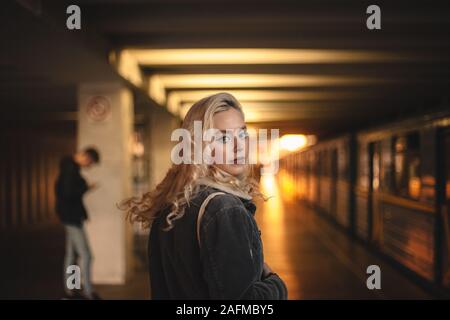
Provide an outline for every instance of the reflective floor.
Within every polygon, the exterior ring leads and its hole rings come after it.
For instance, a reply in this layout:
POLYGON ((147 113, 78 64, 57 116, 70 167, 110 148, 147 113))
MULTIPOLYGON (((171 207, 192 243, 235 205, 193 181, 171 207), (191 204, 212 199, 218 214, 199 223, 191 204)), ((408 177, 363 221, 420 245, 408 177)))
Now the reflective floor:
MULTIPOLYGON (((261 181, 261 185, 263 193, 274 196, 266 202, 258 201, 257 218, 262 234, 266 261, 285 281, 288 287, 290 299, 381 299, 420 298, 427 299, 432 297, 384 260, 367 250, 364 245, 353 240, 331 223, 306 206, 294 200, 293 189, 286 181, 264 176, 261 181), (369 290, 366 286, 366 267, 373 264, 381 267, 381 290, 369 290)), ((60 299, 62 295, 62 265, 64 250, 64 232, 60 226, 50 225, 27 231, 2 233, 0 237, 0 251, 2 259, 0 267, 1 275, 0 298, 19 298, 60 299)), ((108 299, 147 299, 149 295, 148 277, 143 259, 136 259, 136 272, 126 285, 118 286, 100 285, 96 287, 102 297, 108 299)))
POLYGON ((353 240, 334 225, 305 205, 295 200, 294 190, 288 180, 281 175, 280 180, 270 176, 263 176, 261 180, 261 189, 265 194, 274 197, 266 202, 258 201, 257 218, 262 234, 266 261, 286 282, 289 292, 289 299, 412 299, 416 298, 427 299, 432 297, 379 257, 369 252, 362 244, 353 240), (379 265, 381 270, 381 290, 369 290, 366 285, 367 277, 366 270, 369 265, 379 265))

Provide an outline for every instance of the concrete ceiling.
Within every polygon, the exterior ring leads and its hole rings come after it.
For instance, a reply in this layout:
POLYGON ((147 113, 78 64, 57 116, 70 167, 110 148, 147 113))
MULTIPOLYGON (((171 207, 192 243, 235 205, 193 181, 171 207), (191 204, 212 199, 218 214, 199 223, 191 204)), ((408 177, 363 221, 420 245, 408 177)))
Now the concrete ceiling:
POLYGON ((45 78, 49 89, 95 78, 112 78, 120 74, 176 115, 182 117, 189 105, 204 95, 220 91, 231 91, 241 100, 249 121, 264 127, 280 127, 288 131, 326 135, 361 127, 396 117, 408 115, 439 107, 450 88, 450 17, 446 2, 435 1, 416 4, 410 1, 378 1, 382 15, 382 30, 370 31, 365 27, 367 1, 345 1, 185 0, 82 0, 77 2, 82 12, 82 31, 65 31, 66 8, 71 1, 27 1, 40 8, 41 15, 33 17, 17 10, 4 19, 14 26, 15 21, 21 21, 21 27, 15 28, 7 35, 8 41, 29 48, 28 41, 37 48, 36 53, 25 51, 2 63, 2 84, 15 75, 18 79, 10 84, 11 92, 38 77, 45 78), (33 28, 33 20, 42 20, 46 23, 33 28), (48 51, 50 59, 41 53, 48 51))

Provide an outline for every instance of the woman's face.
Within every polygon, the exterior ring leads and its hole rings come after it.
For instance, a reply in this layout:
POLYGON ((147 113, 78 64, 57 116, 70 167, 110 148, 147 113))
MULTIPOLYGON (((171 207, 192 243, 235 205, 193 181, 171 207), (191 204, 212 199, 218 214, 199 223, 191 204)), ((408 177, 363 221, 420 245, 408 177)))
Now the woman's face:
POLYGON ((217 167, 234 176, 238 176, 244 173, 248 159, 248 138, 247 129, 242 114, 237 110, 233 108, 215 114, 213 118, 214 128, 218 130, 213 143, 213 154, 219 163, 215 164, 217 167))

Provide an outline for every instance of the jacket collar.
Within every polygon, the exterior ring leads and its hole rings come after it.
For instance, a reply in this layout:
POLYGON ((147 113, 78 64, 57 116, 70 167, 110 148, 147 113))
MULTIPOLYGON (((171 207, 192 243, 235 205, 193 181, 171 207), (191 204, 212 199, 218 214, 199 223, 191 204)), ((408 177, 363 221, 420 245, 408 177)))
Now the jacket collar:
POLYGON ((197 183, 200 184, 206 185, 220 190, 234 195, 246 200, 251 200, 252 198, 249 194, 235 188, 234 188, 220 184, 206 177, 204 177, 197 180, 197 183))

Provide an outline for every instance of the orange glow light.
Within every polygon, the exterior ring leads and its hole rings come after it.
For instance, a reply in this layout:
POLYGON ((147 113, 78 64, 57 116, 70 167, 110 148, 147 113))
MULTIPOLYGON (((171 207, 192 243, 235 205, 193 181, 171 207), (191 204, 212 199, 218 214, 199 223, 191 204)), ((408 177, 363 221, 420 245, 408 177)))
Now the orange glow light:
POLYGON ((307 145, 307 139, 305 135, 299 134, 286 134, 281 137, 280 142, 280 147, 283 149, 291 152, 299 149, 302 148, 307 145))

